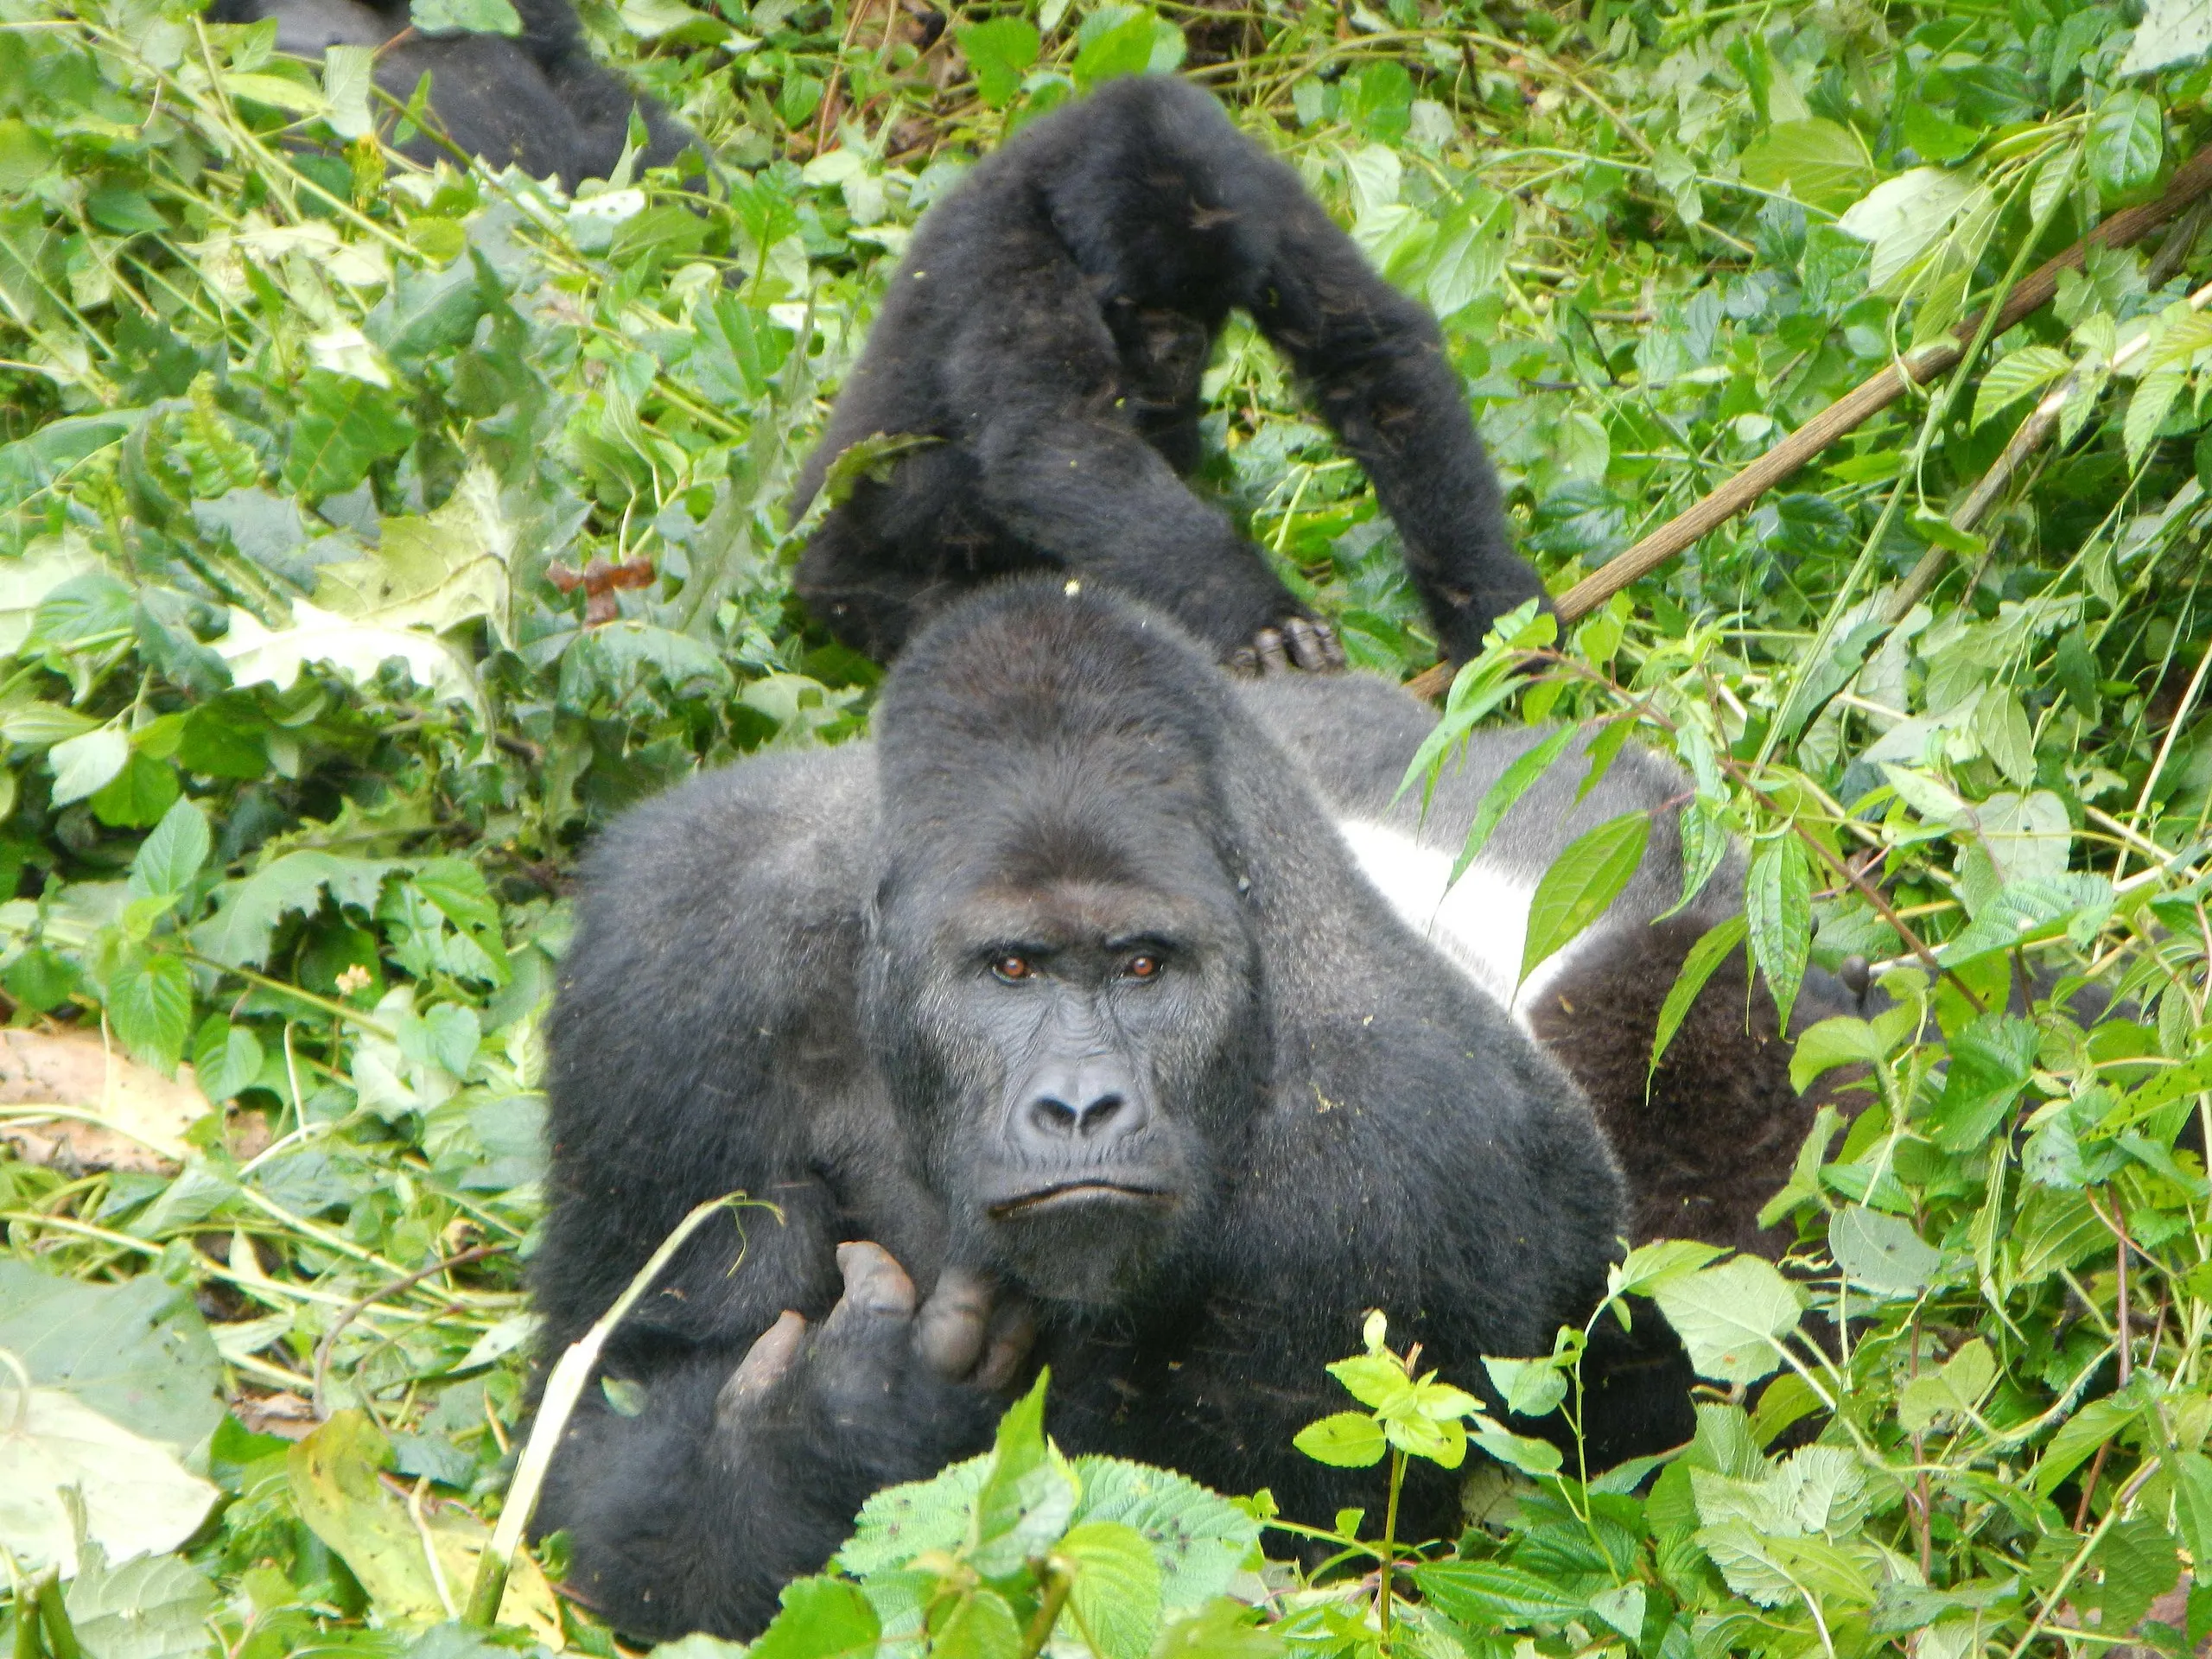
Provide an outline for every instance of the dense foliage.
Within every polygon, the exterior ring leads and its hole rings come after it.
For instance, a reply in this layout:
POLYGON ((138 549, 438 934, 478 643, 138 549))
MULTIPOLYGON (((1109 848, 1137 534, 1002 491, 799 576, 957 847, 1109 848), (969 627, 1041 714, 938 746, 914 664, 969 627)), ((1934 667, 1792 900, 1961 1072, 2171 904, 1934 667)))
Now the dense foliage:
MULTIPOLYGON (((859 730, 875 671, 807 631, 787 596, 789 484, 915 217, 1008 127, 1108 75, 1181 66, 1297 165, 1388 273, 1439 311, 1533 554, 1559 589, 2120 207, 2152 197, 2212 126, 2202 7, 2020 0, 1297 3, 965 5, 940 38, 889 0, 592 0, 594 40, 697 128, 726 169, 706 186, 625 177, 563 197, 517 176, 415 168, 379 151, 360 49, 310 66, 272 56, 272 28, 208 29, 185 0, 0 1, 0 963, 16 1070, 92 1057, 76 1090, 8 1087, 0 1121, 0 1531, 19 1610, 48 1560, 73 1569, 41 1623, 0 1622, 16 1654, 472 1653, 534 1641, 610 1648, 522 1559, 494 1631, 452 1624, 512 1469, 529 1325, 517 1287, 536 1209, 538 1020, 567 931, 566 868, 595 823, 701 765, 859 730)), ((1572 718, 1674 752, 1696 776, 1693 841, 1751 840, 1747 919, 1692 959, 1747 948, 1786 1002, 1810 952, 1884 963, 1895 1011, 1817 1029, 1798 1068, 1866 1067, 1855 1120, 1821 1122, 1772 1213, 1797 1218, 1799 1274, 1660 1246, 1621 1269, 1622 1296, 1656 1296, 1712 1381, 1695 1445, 1658 1474, 1560 1467, 1371 1338, 1338 1371, 1361 1407, 1300 1438, 1314 1455, 1377 1463, 1375 1510, 1306 1538, 1153 1471, 1058 1462, 1024 1404, 988 1459, 887 1499, 760 1650, 789 1659, 919 1639, 962 1656, 1346 1653, 1845 1658, 1896 1643, 1929 1659, 2202 1637, 2212 1563, 2212 1187, 2204 1174, 2212 617, 2200 599, 2212 462, 2212 326, 2190 301, 2212 269, 2196 214, 2137 250, 2094 254, 2055 301, 1573 631, 1516 632, 1548 664, 1532 682, 1490 660, 1461 680, 1452 719, 1572 718), (1378 1580, 1392 1471, 1415 1454, 1458 1462, 1471 1433, 1471 1529, 1378 1580), (1985 504, 1967 499, 2025 422, 2052 430, 1985 504), (2007 1007, 2015 962, 2038 965, 2044 999, 2007 1007)), ((1216 487, 1367 665, 1409 672, 1430 658, 1374 501, 1253 335, 1232 332, 1209 376, 1216 487)), ((1610 825, 1564 861, 1530 957, 1586 920, 1643 825, 1610 825)), ((1551 1362, 1491 1369, 1516 1409, 1573 1412, 1573 1334, 1551 1362)))

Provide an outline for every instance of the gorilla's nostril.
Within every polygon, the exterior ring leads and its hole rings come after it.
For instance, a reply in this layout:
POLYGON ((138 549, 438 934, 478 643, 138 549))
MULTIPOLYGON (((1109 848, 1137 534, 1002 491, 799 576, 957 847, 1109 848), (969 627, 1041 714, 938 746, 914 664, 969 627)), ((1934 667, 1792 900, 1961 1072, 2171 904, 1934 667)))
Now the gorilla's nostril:
POLYGON ((1124 1104, 1123 1097, 1117 1094, 1109 1094, 1091 1102, 1084 1110, 1077 1120, 1077 1131, 1079 1135, 1086 1136, 1103 1132, 1120 1113, 1124 1104))
POLYGON ((1082 1117, 1074 1109, 1057 1098, 1046 1096, 1033 1101, 1029 1107, 1028 1114, 1032 1126, 1043 1134, 1058 1138, 1070 1137, 1080 1133, 1082 1117))

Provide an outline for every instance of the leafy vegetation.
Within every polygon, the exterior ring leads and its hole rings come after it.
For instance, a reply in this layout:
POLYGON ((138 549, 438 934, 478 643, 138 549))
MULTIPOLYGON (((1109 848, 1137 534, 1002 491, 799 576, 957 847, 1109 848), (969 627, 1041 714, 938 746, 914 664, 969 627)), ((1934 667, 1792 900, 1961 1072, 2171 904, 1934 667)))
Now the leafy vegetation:
MULTIPOLYGON (((275 58, 271 28, 207 29, 178 0, 0 1, 0 970, 17 1071, 99 1080, 0 1096, 0 1516, 14 1652, 249 1658, 342 1649, 440 1656, 610 1639, 518 1557, 494 1629, 457 1624, 516 1450, 539 1120, 537 1022, 566 936, 565 868, 594 824, 701 765, 859 730, 874 671, 808 632, 787 596, 789 484, 916 216, 1009 127, 1106 76, 1181 67, 1294 162, 1389 275, 1435 308, 1547 579, 1560 589, 2116 209, 2149 197, 2206 137, 2212 41, 2201 6, 2034 0, 1246 3, 962 6, 941 40, 874 0, 588 3, 597 43, 685 116, 728 167, 706 189, 626 175, 567 199, 518 177, 410 168, 377 149, 364 62, 275 58)), ((1396 1540, 1388 1497, 1315 1538, 1161 1473, 1051 1452, 1032 1396, 1008 1416, 994 1456, 872 1503, 833 1574, 798 1586, 763 1659, 914 1646, 959 1656, 1340 1653, 1849 1658, 1895 1643, 1928 1659, 2202 1638, 2212 1560, 2212 1188, 2204 1173, 2212 619, 2201 595, 2212 448, 2202 219, 2137 249, 2093 254, 2055 301, 1574 629, 1522 618, 1455 689, 1447 718, 1593 721, 1682 760, 1702 877, 1730 833, 1752 848, 1745 920, 1701 945, 1681 988, 1744 948, 1787 1004, 1809 959, 1872 958, 1896 1006, 1808 1034, 1797 1073, 1863 1067, 1855 1118, 1824 1118, 1770 1213, 1796 1221, 1796 1273, 1672 1243, 1631 1255, 1616 1292, 1657 1300, 1711 1382, 1694 1445, 1658 1472, 1554 1463, 1383 1341, 1337 1369, 1358 1405, 1300 1439, 1334 1461, 1473 1459, 1463 1539, 1396 1540), (2032 1009, 2007 1002, 2016 959, 2043 972, 2032 1009)), ((1431 657, 1375 503, 1252 334, 1233 332, 1208 377, 1216 488, 1367 666, 1408 673, 1431 657)), ((1572 849, 1531 918, 1531 966, 1595 913, 1645 833, 1624 821, 1572 849)), ((1518 1412, 1573 1414, 1579 1333, 1548 1360, 1494 1363, 1486 1382, 1518 1412)))

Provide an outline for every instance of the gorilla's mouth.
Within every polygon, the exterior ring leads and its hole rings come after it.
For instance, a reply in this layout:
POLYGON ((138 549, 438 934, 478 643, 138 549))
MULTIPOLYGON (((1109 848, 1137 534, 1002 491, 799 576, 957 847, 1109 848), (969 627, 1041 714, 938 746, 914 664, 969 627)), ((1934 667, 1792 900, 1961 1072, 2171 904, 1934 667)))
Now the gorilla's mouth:
POLYGON ((1174 1204, 1174 1193, 1159 1187, 1095 1179, 1081 1179, 1060 1182, 1027 1192, 990 1205, 988 1212, 994 1220, 1007 1220, 1091 1205, 1169 1208, 1174 1204))

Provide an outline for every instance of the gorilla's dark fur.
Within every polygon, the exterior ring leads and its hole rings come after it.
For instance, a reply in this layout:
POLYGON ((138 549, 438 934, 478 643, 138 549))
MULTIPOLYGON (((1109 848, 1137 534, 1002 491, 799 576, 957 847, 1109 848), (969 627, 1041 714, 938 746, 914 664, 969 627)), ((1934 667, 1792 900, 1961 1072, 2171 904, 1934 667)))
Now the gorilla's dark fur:
MULTIPOLYGON (((590 1389, 555 1462, 539 1525, 572 1534, 576 1592, 633 1635, 758 1630, 785 1579, 820 1565, 869 1492, 982 1447, 1007 1383, 1052 1366, 1052 1428, 1064 1447, 1163 1461, 1232 1492, 1266 1485, 1300 1519, 1375 1499, 1372 1476, 1328 1470, 1291 1449, 1295 1431, 1343 1403, 1323 1365, 1357 1349, 1363 1310, 1376 1306, 1449 1377, 1480 1389, 1479 1355, 1548 1352, 1555 1328, 1589 1313, 1625 1222, 1620 1176, 1580 1096, 1492 1001, 1405 926, 1364 880, 1299 772, 1188 638, 1155 613, 1058 582, 1003 586, 920 633, 887 682, 872 745, 755 759, 698 779, 622 819, 594 853, 551 1024, 551 1215, 532 1274, 549 1356, 581 1335, 690 1205, 739 1188, 784 1214, 708 1226, 615 1334, 604 1370, 644 1386, 643 1412, 626 1417, 590 1389)), ((1687 1434, 1687 1367, 1648 1308, 1633 1353, 1606 1322, 1592 1411, 1599 1461, 1672 1443, 1687 1434)), ((1457 1530, 1456 1478, 1422 1467, 1407 1489, 1404 1536, 1457 1530)))
MULTIPOLYGON (((423 74, 431 75, 429 110, 453 144, 497 168, 512 162, 535 178, 556 175, 571 189, 584 179, 607 176, 620 160, 633 107, 643 118, 650 137, 639 164, 647 167, 671 164, 694 139, 654 99, 636 91, 589 54, 570 0, 512 0, 524 28, 518 37, 475 33, 427 35, 410 30, 409 0, 213 0, 207 15, 211 22, 243 23, 276 18, 279 51, 318 60, 330 45, 378 47, 375 83, 402 103, 410 99, 423 74)), ((424 133, 398 148, 412 159, 428 163, 445 152, 424 133)))
POLYGON ((1431 315, 1381 278, 1288 168, 1239 134, 1207 93, 1168 78, 1122 79, 1026 128, 925 216, 797 493, 802 507, 816 495, 835 456, 874 434, 921 435, 935 442, 898 460, 887 482, 862 481, 812 535, 797 582, 812 613, 849 645, 887 660, 933 610, 982 581, 1044 566, 1098 580, 1166 609, 1218 655, 1284 650, 1315 668, 1342 658, 1224 515, 1181 481, 1200 461, 1199 380, 1229 312, 1241 308, 1289 359, 1345 448, 1366 469, 1404 544, 1409 573, 1448 655, 1472 655, 1492 618, 1542 591, 1535 573, 1511 552, 1497 485, 1431 315))
MULTIPOLYGON (((1681 895, 1680 810, 1694 785, 1671 761, 1630 747, 1579 804, 1586 760, 1569 752, 1504 817, 1455 898, 1438 905, 1435 896, 1487 788, 1512 760, 1549 734, 1529 728, 1482 728, 1444 774, 1425 810, 1420 789, 1391 798, 1438 713, 1399 688, 1363 674, 1319 680, 1283 677, 1246 688, 1245 699, 1326 802, 1406 919, 1502 999, 1511 999, 1524 923, 1500 899, 1530 890, 1568 842, 1600 823, 1636 810, 1651 815, 1652 835, 1640 869, 1604 916, 1532 980, 1514 1006, 1520 1020, 1587 1094, 1630 1184, 1633 1243, 1663 1236, 1695 1238, 1776 1257, 1795 1240, 1790 1228, 1760 1229, 1758 1211, 1783 1185, 1818 1109, 1846 1073, 1801 1099, 1789 1082, 1789 1051, 1763 980, 1751 986, 1741 947, 1708 981, 1647 1087, 1648 1059, 1661 1008, 1688 950, 1710 927, 1740 909, 1744 859, 1732 849, 1695 903, 1663 922, 1681 895)), ((1813 964, 1791 1014, 1790 1039, 1820 1019, 1865 1012, 1838 977, 1813 964)))

